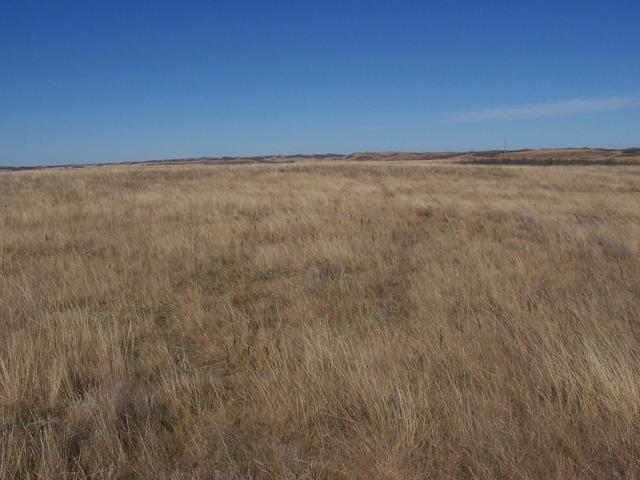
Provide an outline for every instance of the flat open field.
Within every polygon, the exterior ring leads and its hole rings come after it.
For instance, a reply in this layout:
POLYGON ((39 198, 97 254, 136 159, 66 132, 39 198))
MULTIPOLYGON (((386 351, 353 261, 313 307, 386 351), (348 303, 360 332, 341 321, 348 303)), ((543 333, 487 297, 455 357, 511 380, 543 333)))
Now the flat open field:
POLYGON ((364 159, 245 165, 118 166, 0 173, 0 479, 434 479, 640 479, 640 165, 495 166, 462 164, 454 160, 373 162, 364 159))

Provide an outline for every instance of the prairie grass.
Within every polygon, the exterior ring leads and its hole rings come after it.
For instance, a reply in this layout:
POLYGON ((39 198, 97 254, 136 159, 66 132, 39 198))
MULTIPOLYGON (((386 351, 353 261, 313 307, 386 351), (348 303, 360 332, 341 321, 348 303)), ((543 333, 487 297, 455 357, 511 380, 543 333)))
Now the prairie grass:
POLYGON ((208 166, 133 166, 0 173, 0 478, 5 479, 420 479, 637 479, 640 473, 640 166, 550 168, 460 165, 446 162, 310 162, 276 165, 208 166))

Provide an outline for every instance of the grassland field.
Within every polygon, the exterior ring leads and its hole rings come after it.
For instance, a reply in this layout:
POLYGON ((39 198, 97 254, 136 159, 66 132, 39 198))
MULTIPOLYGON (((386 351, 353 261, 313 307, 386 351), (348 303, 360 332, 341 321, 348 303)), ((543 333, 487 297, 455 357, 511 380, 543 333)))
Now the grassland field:
POLYGON ((0 172, 0 479, 640 479, 640 163, 577 165, 479 165, 460 163, 460 159, 376 161, 362 159, 304 160, 278 164, 209 165, 205 163, 157 164, 0 172))

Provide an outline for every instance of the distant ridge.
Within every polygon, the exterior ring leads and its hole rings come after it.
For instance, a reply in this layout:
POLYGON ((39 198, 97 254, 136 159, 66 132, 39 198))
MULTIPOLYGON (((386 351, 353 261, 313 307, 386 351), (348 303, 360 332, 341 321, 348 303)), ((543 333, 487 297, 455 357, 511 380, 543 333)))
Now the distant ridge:
POLYGON ((327 153, 323 154, 303 154, 252 156, 195 157, 107 163, 68 164, 33 166, 0 166, 0 172, 13 171, 24 171, 57 168, 67 168, 74 169, 81 168, 126 165, 148 166, 188 164, 217 165, 275 164, 294 163, 298 161, 324 160, 337 161, 426 161, 449 160, 462 164, 477 164, 488 165, 492 164, 513 165, 631 165, 640 164, 640 147, 617 149, 566 147, 568 148, 550 149, 492 150, 460 152, 403 152, 399 151, 379 152, 356 152, 348 154, 327 153))

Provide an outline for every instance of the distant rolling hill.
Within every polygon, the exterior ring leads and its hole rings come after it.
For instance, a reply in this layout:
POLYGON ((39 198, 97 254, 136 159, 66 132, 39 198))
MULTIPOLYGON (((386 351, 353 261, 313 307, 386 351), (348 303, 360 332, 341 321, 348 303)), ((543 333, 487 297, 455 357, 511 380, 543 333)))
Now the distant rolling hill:
POLYGON ((292 163, 306 161, 449 161, 461 164, 496 165, 531 165, 535 166, 570 165, 640 165, 640 148, 612 149, 588 148, 562 148, 560 149, 545 149, 495 150, 460 152, 358 152, 347 154, 338 154, 332 153, 235 157, 231 156, 217 157, 201 157, 114 163, 82 164, 19 167, 15 166, 0 166, 0 171, 14 171, 50 168, 80 168, 113 165, 136 165, 140 166, 163 165, 173 165, 190 163, 214 165, 271 164, 292 163))

